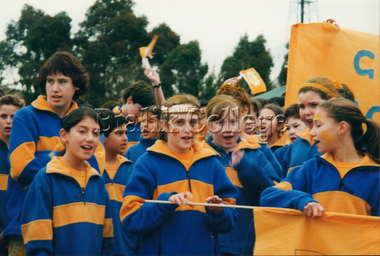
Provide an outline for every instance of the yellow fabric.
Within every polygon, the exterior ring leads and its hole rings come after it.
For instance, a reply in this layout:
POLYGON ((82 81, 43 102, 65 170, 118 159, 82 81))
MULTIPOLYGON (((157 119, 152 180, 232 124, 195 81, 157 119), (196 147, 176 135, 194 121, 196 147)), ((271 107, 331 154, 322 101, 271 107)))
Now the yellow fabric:
POLYGON ((113 222, 112 218, 108 219, 104 219, 103 230, 103 237, 106 238, 113 238, 114 236, 113 222))
POLYGON ((84 169, 83 173, 85 173, 84 178, 84 180, 81 175, 83 175, 82 172, 76 170, 72 168, 68 165, 62 160, 62 157, 53 157, 51 161, 47 164, 47 173, 60 173, 75 178, 81 186, 81 187, 85 188, 87 183, 89 179, 92 175, 100 175, 99 173, 86 162, 84 162, 84 169), (77 180, 76 175, 78 175, 78 179, 77 180))
POLYGON ((379 36, 362 32, 337 27, 329 23, 312 23, 310 24, 297 24, 292 26, 290 43, 289 47, 288 70, 285 104, 286 109, 290 104, 298 103, 298 92, 303 83, 309 79, 316 76, 321 76, 333 79, 339 79, 341 83, 347 84, 354 94, 360 108, 367 118, 372 119, 380 123, 379 103, 380 93, 380 70, 379 59, 380 43, 379 36))
POLYGON ((371 207, 367 202, 361 198, 346 192, 340 191, 323 191, 325 192, 318 193, 313 195, 313 198, 319 202, 323 207, 325 211, 332 212, 346 213, 349 214, 366 215, 371 216, 371 211, 370 213, 371 207))
POLYGON ((141 47, 140 46, 139 51, 142 59, 143 58, 147 57, 152 54, 153 49, 159 36, 158 35, 154 35, 152 40, 147 47, 141 47))
POLYGON ((351 214, 325 212, 323 218, 315 219, 305 217, 302 212, 293 209, 267 208, 255 207, 254 212, 254 217, 256 236, 256 241, 254 251, 254 255, 378 255, 380 251, 380 217, 355 215, 351 214))
POLYGON ((125 185, 121 185, 116 183, 108 183, 105 185, 107 189, 109 194, 110 200, 119 201, 117 202, 122 202, 123 198, 123 194, 125 187, 125 185))
POLYGON ((257 71, 253 68, 249 68, 251 69, 241 71, 239 72, 241 76, 242 76, 249 86, 251 90, 251 94, 254 95, 259 93, 264 92, 267 90, 266 86, 264 82, 257 71))
POLYGON ((241 183, 238 177, 237 171, 234 168, 230 167, 226 167, 226 173, 230 180, 231 180, 232 184, 236 186, 237 187, 242 188, 244 187, 241 183))
POLYGON ((319 84, 313 83, 304 83, 301 88, 306 87, 312 87, 324 92, 325 93, 332 98, 337 98, 337 95, 327 88, 319 84))
MULTIPOLYGON (((36 99, 36 100, 31 103, 32 106, 40 110, 44 110, 49 111, 55 113, 54 111, 48 103, 46 99, 48 97, 41 95, 36 99)), ((74 101, 71 101, 71 105, 68 111, 64 116, 65 117, 74 110, 78 108, 78 104, 74 101)))
POLYGON ((188 171, 191 166, 193 157, 194 157, 195 153, 194 149, 192 147, 189 152, 183 153, 178 153, 171 151, 171 152, 185 167, 187 171, 188 171))
POLYGON ((346 174, 346 173, 357 165, 360 161, 359 162, 351 163, 347 163, 334 161, 335 163, 336 168, 337 168, 341 178, 343 178, 346 174))
POLYGON ((310 135, 311 130, 310 129, 306 129, 302 131, 296 133, 297 136, 308 141, 311 144, 309 145, 313 145, 314 143, 314 141, 313 141, 311 136, 310 135))
MULTIPOLYGON (((378 166, 380 169, 380 165, 372 160, 366 153, 361 159, 361 160, 354 165, 354 167, 365 166, 378 166)), ((325 160, 333 165, 338 169, 336 165, 335 166, 335 162, 331 153, 327 153, 323 155, 322 154, 321 158, 325 159, 325 160)))
POLYGON ((53 210, 53 227, 55 228, 69 225, 71 224, 84 222, 93 223, 99 225, 103 225, 105 217, 105 205, 98 205, 94 203, 88 202, 85 204, 82 202, 78 202, 76 203, 72 203, 63 205, 55 206, 53 210))
POLYGON ((6 191, 7 189, 8 179, 9 175, 5 174, 0 174, 0 190, 6 191))
POLYGON ((24 242, 26 245, 29 241, 40 240, 52 240, 53 236, 53 229, 52 220, 50 219, 42 219, 34 221, 28 223, 21 226, 22 235, 23 235, 24 242))
POLYGON ((106 164, 105 169, 106 170, 108 174, 111 179, 114 179, 115 176, 118 168, 120 166, 120 162, 115 165, 111 166, 107 166, 106 164))
MULTIPOLYGON (((192 145, 193 150, 194 149, 195 153, 194 157, 192 159, 191 164, 195 162, 200 159, 211 156, 216 155, 218 155, 205 141, 199 142, 195 140, 192 145)), ((166 142, 162 140, 157 140, 157 142, 146 150, 165 154, 170 156, 180 161, 169 149, 166 142)))

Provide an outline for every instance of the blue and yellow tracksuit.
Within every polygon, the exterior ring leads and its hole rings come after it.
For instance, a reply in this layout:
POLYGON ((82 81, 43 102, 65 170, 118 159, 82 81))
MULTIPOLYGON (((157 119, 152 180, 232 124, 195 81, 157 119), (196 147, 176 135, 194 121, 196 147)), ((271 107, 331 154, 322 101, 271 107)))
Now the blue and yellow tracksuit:
POLYGON ((122 226, 119 213, 122 205, 123 195, 124 189, 130 178, 132 171, 133 165, 131 161, 120 155, 119 157, 119 166, 113 179, 111 179, 107 172, 107 165, 103 174, 106 187, 108 191, 113 209, 113 216, 114 238, 114 244, 112 248, 112 255, 137 255, 137 237, 128 233, 122 226))
POLYGON ((279 160, 282 167, 282 172, 281 176, 284 177, 288 174, 291 169, 297 166, 301 166, 304 162, 313 158, 316 156, 321 156, 321 152, 320 154, 315 144, 310 135, 310 129, 306 129, 306 130, 296 133, 297 139, 293 143, 288 146, 286 151, 278 152, 282 155, 277 155, 277 159, 279 160))
POLYGON ((84 172, 86 172, 87 184, 85 189, 81 187, 77 180, 72 176, 68 167, 60 157, 54 157, 44 168, 40 170, 34 179, 29 189, 25 201, 31 203, 25 203, 21 217, 22 228, 22 233, 27 252, 27 255, 110 255, 113 242, 112 208, 108 193, 101 175, 85 161, 84 172))
POLYGON ((6 217, 6 196, 7 186, 9 174, 10 169, 8 159, 8 147, 6 143, 0 139, 0 234, 5 229, 6 217))
MULTIPOLYGON (((73 102, 70 109, 63 119, 58 116, 48 104, 45 96, 39 96, 31 105, 18 110, 14 116, 12 126, 12 131, 10 136, 9 149, 10 172, 11 176, 8 181, 7 198, 7 221, 3 236, 7 243, 11 236, 21 236, 20 217, 28 187, 39 170, 46 166, 53 156, 59 153, 64 147, 60 139, 59 134, 64 118, 75 109, 78 108, 77 103, 73 102)), ((88 161, 95 169, 103 171, 104 167, 104 157, 105 155, 103 146, 100 143, 93 157, 88 161)))
POLYGON ((270 148, 268 147, 266 142, 262 140, 259 140, 259 136, 257 135, 251 135, 249 136, 248 136, 247 140, 252 143, 260 144, 261 147, 258 149, 262 152, 263 152, 267 159, 272 165, 279 177, 281 177, 282 172, 282 168, 280 164, 270 148))
MULTIPOLYGON (((237 187, 239 194, 236 203, 237 205, 256 206, 260 206, 260 196, 263 190, 273 185, 280 180, 275 170, 264 154, 260 149, 261 145, 251 141, 239 138, 236 150, 244 150, 244 155, 240 162, 235 166, 231 166, 230 162, 233 151, 225 152, 223 148, 216 146, 213 142, 213 136, 207 137, 207 143, 220 155, 219 160, 224 167, 232 183, 237 187)), ((252 210, 242 209, 237 209, 238 216, 232 231, 226 234, 219 234, 221 246, 221 251, 223 254, 238 255, 252 255, 255 241, 255 233, 252 210)))
POLYGON ((127 148, 131 147, 131 146, 136 144, 140 142, 139 141, 141 136, 141 122, 140 118, 138 118, 135 120, 130 120, 121 110, 122 104, 116 106, 113 110, 114 113, 122 116, 128 119, 126 124, 127 130, 128 143, 127 141, 127 148))
POLYGON ((192 202, 206 202, 206 198, 217 194, 227 204, 234 204, 238 192, 226 174, 223 167, 216 158, 217 154, 211 149, 196 142, 192 146, 195 152, 191 166, 189 170, 172 154, 164 141, 158 140, 148 151, 137 160, 130 180, 124 192, 123 205, 120 212, 120 216, 124 227, 132 233, 141 236, 141 255, 220 255, 220 249, 217 233, 227 233, 232 230, 237 214, 236 209, 226 208, 217 213, 206 210, 204 206, 193 206, 185 205, 178 207, 178 205, 148 203, 144 203, 144 199, 154 199, 167 201, 172 194, 190 191, 193 196, 192 202))
POLYGON ((297 209, 301 211, 309 202, 319 202, 326 212, 335 212, 353 214, 379 216, 379 183, 380 165, 376 163, 366 155, 361 160, 355 167, 351 169, 342 177, 334 164, 332 154, 328 153, 320 157, 316 157, 306 162, 300 167, 294 168, 283 181, 274 187, 267 188, 262 194, 261 199, 261 205, 264 206, 297 209))
POLYGON ((135 161, 143 154, 147 151, 147 148, 152 146, 157 140, 157 138, 150 138, 148 139, 140 138, 140 142, 138 144, 134 145, 129 148, 128 149, 125 155, 125 157, 133 162, 137 162, 135 161))

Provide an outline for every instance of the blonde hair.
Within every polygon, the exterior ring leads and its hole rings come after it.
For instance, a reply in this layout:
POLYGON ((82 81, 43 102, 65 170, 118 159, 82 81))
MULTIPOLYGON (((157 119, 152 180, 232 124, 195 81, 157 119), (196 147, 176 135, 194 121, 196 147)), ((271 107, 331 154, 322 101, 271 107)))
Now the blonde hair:
POLYGON ((244 110, 244 106, 248 106, 248 113, 250 114, 253 108, 252 105, 249 94, 246 92, 244 88, 237 84, 233 84, 229 83, 230 84, 222 84, 216 93, 216 95, 228 95, 233 97, 236 101, 240 108, 244 110))

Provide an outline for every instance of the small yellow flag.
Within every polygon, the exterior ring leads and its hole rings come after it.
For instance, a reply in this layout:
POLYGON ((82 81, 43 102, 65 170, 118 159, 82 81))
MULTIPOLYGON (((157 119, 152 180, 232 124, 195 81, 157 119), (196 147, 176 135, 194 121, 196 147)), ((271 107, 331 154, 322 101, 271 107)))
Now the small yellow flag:
POLYGON ((140 54, 142 58, 142 62, 145 67, 146 68, 150 68, 149 60, 146 58, 151 55, 154 47, 159 36, 158 35, 154 35, 152 40, 147 47, 140 47, 139 50, 140 54))
POLYGON ((152 40, 147 47, 140 47, 139 49, 141 57, 143 58, 147 57, 151 55, 154 47, 159 36, 158 35, 154 35, 152 40))
POLYGON ((267 90, 266 87, 265 83, 264 83, 259 74, 254 68, 252 68, 242 71, 239 72, 239 73, 245 80, 249 86, 251 90, 251 94, 254 95, 259 93, 264 92, 267 90))

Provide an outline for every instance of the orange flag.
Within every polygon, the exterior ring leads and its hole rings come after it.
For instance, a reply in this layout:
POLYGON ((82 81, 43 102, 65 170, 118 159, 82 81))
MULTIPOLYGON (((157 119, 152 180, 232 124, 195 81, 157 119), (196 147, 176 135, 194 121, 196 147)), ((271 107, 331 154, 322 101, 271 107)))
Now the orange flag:
POLYGON ((288 71, 285 107, 298 102, 298 92, 302 84, 307 80, 316 76, 322 76, 334 80, 339 79, 340 83, 346 84, 354 93, 356 101, 363 113, 367 118, 375 120, 380 123, 380 78, 379 73, 380 69, 379 65, 380 59, 380 40, 378 35, 371 34, 337 27, 329 23, 312 23, 310 24, 297 24, 292 26, 290 43, 289 48, 288 71))
POLYGON ((264 92, 267 90, 266 87, 265 83, 264 83, 259 74, 254 68, 252 68, 242 71, 239 72, 240 76, 243 77, 249 86, 251 90, 251 94, 254 95, 259 93, 264 92))
POLYGON ((291 209, 254 207, 254 217, 256 236, 256 241, 254 251, 254 255, 378 255, 380 252, 380 218, 371 216, 326 212, 324 213, 323 217, 315 219, 305 217, 301 211, 291 209))

